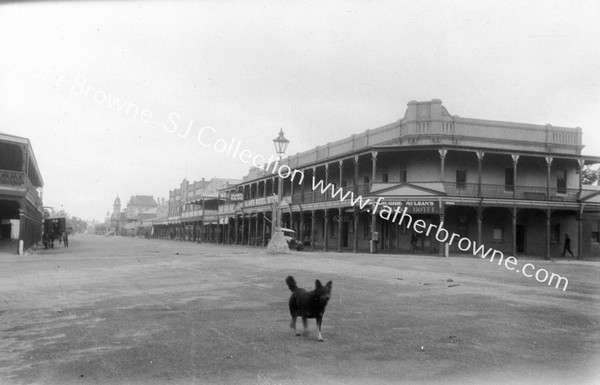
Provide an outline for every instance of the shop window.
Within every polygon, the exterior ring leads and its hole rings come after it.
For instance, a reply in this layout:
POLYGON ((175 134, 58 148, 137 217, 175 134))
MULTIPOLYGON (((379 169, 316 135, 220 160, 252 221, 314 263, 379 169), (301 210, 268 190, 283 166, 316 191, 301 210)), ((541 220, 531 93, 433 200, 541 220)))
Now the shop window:
POLYGON ((467 174, 467 170, 461 169, 457 170, 456 171, 456 184, 457 188, 466 188, 467 174))
POLYGON ((493 232, 493 242, 499 243, 503 243, 504 241, 504 230, 502 226, 498 225, 494 227, 493 232))
POLYGON ((388 183, 388 173, 386 172, 384 173, 382 173, 382 182, 384 183, 388 183))
POLYGON ((364 176, 363 181, 364 184, 368 185, 370 182, 370 178, 368 176, 364 176))
POLYGON ((598 231, 592 231, 591 234, 591 242, 598 243, 600 242, 599 236, 600 238, 600 232, 598 231))
POLYGON ((514 191, 514 168, 510 167, 512 168, 506 168, 505 171, 505 191, 514 191))
POLYGON ((565 169, 559 169, 561 170, 557 170, 557 193, 564 194, 566 194, 567 190, 567 182, 566 184, 567 178, 567 173, 565 169))
POLYGON ((553 243, 560 243, 560 224, 552 224, 551 227, 550 238, 550 242, 553 243))

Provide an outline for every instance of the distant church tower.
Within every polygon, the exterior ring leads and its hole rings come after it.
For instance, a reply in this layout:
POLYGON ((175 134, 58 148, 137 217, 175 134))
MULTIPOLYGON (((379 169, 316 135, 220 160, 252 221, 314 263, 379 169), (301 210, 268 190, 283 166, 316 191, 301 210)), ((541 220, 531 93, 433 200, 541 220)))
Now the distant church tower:
POLYGON ((117 196, 114 202, 113 207, 113 218, 117 220, 121 219, 120 218, 121 208, 121 202, 119 197, 117 196))

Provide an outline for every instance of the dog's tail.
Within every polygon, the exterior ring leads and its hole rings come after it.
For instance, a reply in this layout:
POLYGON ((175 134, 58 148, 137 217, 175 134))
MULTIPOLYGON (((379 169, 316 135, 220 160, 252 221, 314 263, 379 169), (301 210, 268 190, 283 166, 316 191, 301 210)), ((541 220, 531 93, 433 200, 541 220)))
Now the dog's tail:
POLYGON ((297 289, 297 285, 295 280, 292 276, 288 276, 286 279, 286 282, 290 290, 293 292, 297 289))

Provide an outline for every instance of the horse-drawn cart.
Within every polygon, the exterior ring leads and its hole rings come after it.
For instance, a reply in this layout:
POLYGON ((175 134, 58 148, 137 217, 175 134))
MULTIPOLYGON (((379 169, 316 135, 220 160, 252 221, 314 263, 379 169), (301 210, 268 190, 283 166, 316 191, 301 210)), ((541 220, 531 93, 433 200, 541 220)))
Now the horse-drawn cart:
POLYGON ((44 219, 44 226, 43 243, 45 248, 54 248, 54 240, 58 239, 59 243, 63 242, 64 247, 68 247, 68 237, 66 221, 66 217, 53 217, 44 219))

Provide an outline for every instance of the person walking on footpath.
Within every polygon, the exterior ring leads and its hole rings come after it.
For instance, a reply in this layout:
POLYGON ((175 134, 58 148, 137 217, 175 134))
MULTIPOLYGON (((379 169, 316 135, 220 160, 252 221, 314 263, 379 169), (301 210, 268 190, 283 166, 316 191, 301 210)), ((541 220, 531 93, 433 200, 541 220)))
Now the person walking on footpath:
POLYGON ((565 234, 564 246, 562 256, 565 257, 567 251, 570 253, 572 258, 574 258, 574 256, 571 250, 570 244, 571 246, 571 241, 568 234, 565 234))

